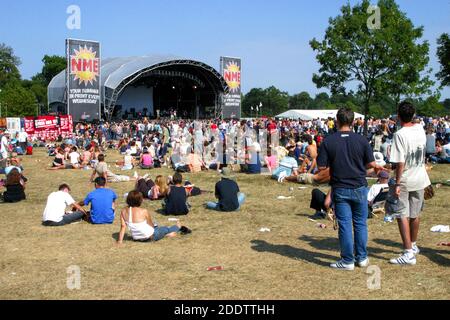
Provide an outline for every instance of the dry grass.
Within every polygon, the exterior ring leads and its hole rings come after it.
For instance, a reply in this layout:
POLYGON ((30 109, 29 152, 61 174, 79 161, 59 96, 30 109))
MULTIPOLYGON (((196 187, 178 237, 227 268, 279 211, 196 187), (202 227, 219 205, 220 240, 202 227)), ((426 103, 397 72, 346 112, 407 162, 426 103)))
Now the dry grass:
MULTIPOLYGON (((424 212, 419 244, 423 250, 415 267, 398 267, 389 265, 388 259, 398 254, 401 250, 399 233, 395 224, 384 224, 381 218, 369 221, 369 250, 372 264, 380 267, 382 272, 381 290, 368 290, 367 285, 368 276, 363 268, 349 273, 330 270, 328 264, 339 258, 337 234, 332 228, 320 229, 307 218, 313 212, 309 209, 310 189, 294 191, 295 200, 275 200, 278 195, 289 195, 288 185, 279 185, 265 176, 239 176, 238 180, 242 191, 248 195, 247 203, 239 213, 222 214, 205 210, 201 205, 213 196, 205 195, 192 199, 193 211, 182 221, 194 230, 189 236, 163 240, 157 243, 134 243, 128 240, 122 248, 114 246, 119 227, 117 216, 114 225, 92 226, 84 223, 58 228, 44 228, 40 224, 47 195, 63 182, 71 184, 73 197, 80 201, 93 186, 87 182, 91 171, 46 171, 45 167, 51 160, 39 149, 35 156, 24 159, 28 181, 28 201, 17 204, 0 204, 0 215, 2 219, 0 253, 0 299, 450 299, 450 260, 448 247, 438 247, 437 243, 450 240, 448 234, 433 234, 428 230, 435 224, 450 224, 449 211, 449 188, 445 187, 438 190, 435 198, 428 203, 424 212), (82 273, 80 290, 67 290, 67 267, 78 264, 82 273), (207 266, 223 265, 224 271, 206 272, 207 266), (271 233, 259 233, 261 227, 270 227, 271 233)), ((212 191, 218 176, 214 172, 186 177, 204 189, 212 191)), ((120 198, 120 208, 124 205, 123 194, 133 188, 132 182, 112 185, 120 198)), ((449 179, 449 166, 435 166, 432 179, 449 179)), ((168 225, 167 217, 156 214, 155 210, 161 208, 159 203, 146 202, 145 206, 151 210, 161 225, 168 225)), ((165 169, 150 171, 153 178, 157 173, 171 174, 165 169)), ((119 157, 111 151, 107 160, 112 161, 119 157)))

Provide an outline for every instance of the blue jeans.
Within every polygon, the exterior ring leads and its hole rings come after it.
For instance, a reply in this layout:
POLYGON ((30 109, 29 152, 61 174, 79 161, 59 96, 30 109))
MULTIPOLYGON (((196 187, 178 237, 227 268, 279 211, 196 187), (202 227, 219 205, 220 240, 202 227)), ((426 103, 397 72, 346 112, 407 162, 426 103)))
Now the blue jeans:
POLYGON ((156 227, 154 228, 153 241, 158 241, 162 239, 168 234, 175 232, 179 232, 180 228, 179 230, 178 226, 174 226, 170 227, 156 227))
MULTIPOLYGON (((206 207, 211 210, 221 211, 220 208, 219 203, 213 202, 207 202, 206 207)), ((237 210, 236 211, 240 210, 241 207, 244 203, 246 198, 244 193, 238 193, 238 198, 239 206, 237 210)))
POLYGON ((335 205, 335 212, 339 225, 339 237, 341 252, 341 257, 344 263, 349 264, 356 262, 360 262, 366 259, 368 254, 367 252, 368 230, 367 226, 368 210, 368 202, 367 197, 368 191, 366 187, 362 187, 357 189, 349 189, 339 188, 333 189, 333 201, 335 205), (354 236, 352 233, 354 230, 354 236))
POLYGON ((44 221, 42 224, 45 226, 51 226, 55 227, 58 226, 62 226, 67 225, 80 220, 84 217, 84 213, 78 211, 73 213, 64 215, 63 219, 59 222, 48 221, 44 221))

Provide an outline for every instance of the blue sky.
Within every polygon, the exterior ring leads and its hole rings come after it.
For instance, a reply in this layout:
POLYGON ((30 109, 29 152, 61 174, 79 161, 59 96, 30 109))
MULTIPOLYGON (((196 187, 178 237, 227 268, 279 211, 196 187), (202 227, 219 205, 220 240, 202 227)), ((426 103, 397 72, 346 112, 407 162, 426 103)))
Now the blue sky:
MULTIPOLYGON (((12 1, 0 0, 2 11, 0 15, 0 41, 12 46, 22 61, 20 70, 24 78, 29 78, 41 70, 41 59, 46 54, 64 55, 64 39, 68 37, 101 41, 102 47, 102 57, 142 55, 154 53, 171 54, 203 61, 218 69, 220 55, 237 56, 243 58, 243 92, 255 87, 266 87, 273 85, 292 94, 305 91, 313 95, 319 92, 312 81, 312 74, 319 69, 314 54, 309 45, 309 40, 315 37, 321 39, 328 24, 328 18, 338 15, 340 7, 347 1, 329 0, 289 0, 269 1, 231 0, 227 1, 205 0, 176 1, 172 0, 94 0, 57 0, 35 1, 16 0, 12 1), (67 7, 74 4, 81 8, 81 30, 70 30, 66 28, 67 7)), ((425 27, 424 39, 430 42, 431 66, 436 74, 439 67, 436 56, 436 40, 443 32, 450 32, 450 0, 398 0, 400 7, 414 23, 425 27)), ((450 87, 442 91, 442 98, 450 98, 450 87)))

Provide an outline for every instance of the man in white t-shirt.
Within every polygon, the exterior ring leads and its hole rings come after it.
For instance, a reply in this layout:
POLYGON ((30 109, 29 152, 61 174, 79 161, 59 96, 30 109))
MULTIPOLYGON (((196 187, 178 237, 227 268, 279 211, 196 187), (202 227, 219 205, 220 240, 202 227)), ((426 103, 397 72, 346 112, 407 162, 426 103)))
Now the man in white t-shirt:
POLYGON ((416 244, 418 236, 419 225, 420 219, 419 218, 424 205, 424 189, 431 184, 425 166, 426 144, 426 136, 423 127, 419 124, 414 124, 413 119, 416 111, 413 105, 407 102, 402 102, 398 109, 398 118, 400 119, 402 128, 394 134, 393 141, 391 149, 390 162, 396 165, 396 184, 391 186, 389 195, 386 205, 386 213, 396 215, 405 251, 399 258, 391 259, 391 264, 404 265, 416 265, 416 256, 420 251, 416 244))
POLYGON ((6 131, 2 136, 0 142, 0 154, 2 159, 6 159, 8 158, 8 154, 9 138, 10 135, 8 131, 6 131))
POLYGON ((22 128, 20 132, 19 133, 18 138, 19 144, 23 151, 26 152, 28 140, 28 135, 26 131, 22 128))
POLYGON ((69 193, 71 188, 66 184, 64 184, 59 187, 59 191, 51 193, 48 197, 46 207, 44 211, 42 220, 44 226, 61 226, 69 224, 80 220, 86 215, 86 211, 75 201, 69 193), (66 213, 65 211, 68 206, 72 206, 78 211, 71 213, 66 213))

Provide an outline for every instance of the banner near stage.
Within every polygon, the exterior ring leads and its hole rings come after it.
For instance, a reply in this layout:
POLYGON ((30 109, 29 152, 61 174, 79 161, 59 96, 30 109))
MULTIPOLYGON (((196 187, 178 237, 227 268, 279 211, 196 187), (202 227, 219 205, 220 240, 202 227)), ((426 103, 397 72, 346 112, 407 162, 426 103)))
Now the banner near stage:
POLYGON ((67 68, 66 74, 67 88, 67 113, 73 116, 73 121, 77 122, 82 121, 91 121, 100 119, 101 115, 100 72, 100 67, 101 63, 100 56, 100 44, 96 42, 80 40, 66 39, 66 46, 67 68))
POLYGON ((241 58, 221 57, 221 72, 227 84, 230 89, 229 94, 224 94, 223 98, 222 115, 224 119, 241 119, 241 58))

